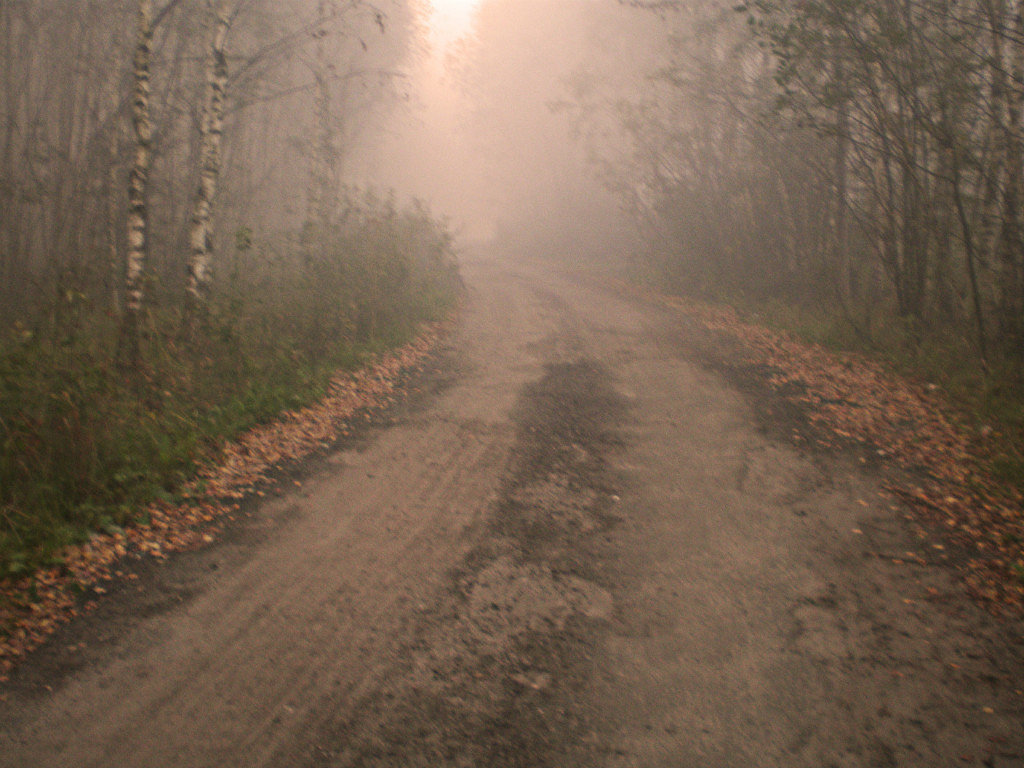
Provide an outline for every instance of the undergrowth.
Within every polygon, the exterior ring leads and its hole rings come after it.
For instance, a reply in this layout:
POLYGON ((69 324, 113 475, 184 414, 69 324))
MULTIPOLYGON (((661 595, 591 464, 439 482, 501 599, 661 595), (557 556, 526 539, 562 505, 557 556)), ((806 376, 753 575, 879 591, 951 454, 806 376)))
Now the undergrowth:
POLYGON ((62 292, 56 306, 11 326, 0 339, 0 578, 25 574, 38 566, 57 562, 62 546, 86 540, 93 532, 131 524, 151 500, 175 497, 200 460, 212 458, 223 441, 253 425, 322 398, 335 371, 359 365, 369 354, 407 342, 422 322, 441 318, 456 300, 459 286, 450 237, 443 226, 418 207, 402 210, 387 201, 368 200, 349 213, 344 222, 254 245, 250 233, 241 233, 197 330, 186 333, 176 301, 151 306, 146 314, 139 367, 128 371, 118 361, 118 322, 81 292, 62 292))

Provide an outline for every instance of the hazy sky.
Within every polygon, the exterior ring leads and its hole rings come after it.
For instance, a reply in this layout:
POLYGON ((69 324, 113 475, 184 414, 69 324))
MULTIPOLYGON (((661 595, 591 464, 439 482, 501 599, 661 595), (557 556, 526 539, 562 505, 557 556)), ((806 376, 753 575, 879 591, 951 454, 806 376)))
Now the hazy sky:
POLYGON ((567 117, 552 112, 551 103, 567 96, 569 80, 583 69, 599 70, 609 62, 593 61, 596 20, 617 14, 628 20, 629 14, 614 2, 577 2, 557 0, 438 0, 423 33, 429 52, 413 69, 409 92, 414 94, 409 110, 395 114, 379 152, 362 172, 369 181, 428 201, 435 212, 448 215, 464 236, 477 240, 526 221, 557 228, 565 220, 567 207, 579 212, 589 206, 610 204, 585 159, 586 150, 574 137, 567 117))
POLYGON ((455 81, 445 68, 445 60, 459 39, 470 32, 475 3, 470 0, 437 0, 426 28, 422 30, 429 53, 413 69, 408 90, 412 95, 408 109, 396 111, 376 155, 362 171, 370 182, 385 187, 394 187, 401 195, 416 196, 428 202, 436 212, 450 215, 457 226, 470 236, 479 237, 488 235, 488 214, 473 198, 481 163, 470 147, 465 117, 465 103, 455 81))

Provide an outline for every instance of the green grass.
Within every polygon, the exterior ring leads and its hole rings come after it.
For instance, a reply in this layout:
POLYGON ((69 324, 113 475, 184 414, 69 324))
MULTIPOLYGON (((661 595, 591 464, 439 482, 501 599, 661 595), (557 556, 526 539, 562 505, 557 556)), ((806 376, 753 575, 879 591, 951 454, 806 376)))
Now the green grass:
POLYGON ((197 460, 209 455, 220 441, 288 409, 300 407, 322 397, 333 371, 356 364, 364 344, 340 340, 330 354, 309 355, 288 333, 279 333, 272 344, 238 340, 238 348, 209 341, 191 348, 166 340, 148 342, 140 373, 122 373, 112 356, 83 348, 64 349, 56 356, 44 346, 17 345, 0 350, 0 403, 2 446, 0 453, 0 486, 3 496, 3 516, 0 520, 0 576, 16 575, 46 562, 62 546, 85 540, 91 532, 128 524, 150 500, 171 497, 191 473, 197 460))
POLYGON ((370 207, 363 218, 329 231, 235 253, 228 276, 211 297, 210 310, 195 338, 183 340, 181 314, 166 301, 146 314, 139 369, 127 371, 117 363, 118 323, 76 292, 73 298, 84 305, 69 323, 67 312, 51 311, 8 329, 0 338, 0 578, 23 575, 54 561, 63 546, 86 540, 96 530, 113 530, 137 520, 148 503, 156 499, 174 499, 201 459, 209 457, 226 437, 322 398, 334 372, 359 366, 371 354, 406 342, 422 322, 444 316, 459 294, 448 233, 421 210, 403 211, 370 207))

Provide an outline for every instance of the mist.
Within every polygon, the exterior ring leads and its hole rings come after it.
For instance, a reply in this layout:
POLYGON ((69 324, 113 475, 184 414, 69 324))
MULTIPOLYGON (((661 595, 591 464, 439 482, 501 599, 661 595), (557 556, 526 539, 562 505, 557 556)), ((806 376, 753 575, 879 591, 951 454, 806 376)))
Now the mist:
POLYGON ((275 249, 307 227, 334 227, 361 196, 411 201, 447 222, 458 242, 510 257, 519 253, 576 263, 621 262, 639 277, 676 292, 789 303, 826 316, 839 302, 845 322, 860 336, 896 317, 939 339, 952 323, 965 353, 987 359, 1016 348, 1024 302, 1020 240, 1019 103, 1010 83, 1021 59, 1006 8, 974 3, 958 8, 876 8, 851 27, 846 8, 826 0, 804 10, 773 2, 568 0, 381 0, 233 0, 54 4, 38 0, 3 6, 5 152, 0 264, 8 317, 32 316, 37 292, 64 283, 121 313, 123 269, 153 277, 149 290, 170 300, 216 288, 217 263, 230 263, 240 233, 254 233, 253 244, 275 249), (145 197, 145 270, 123 233, 145 197), (132 64, 139 41, 135 20, 143 7, 154 18, 144 72, 132 64), (147 139, 137 132, 132 93, 144 86, 147 139), (901 53, 900 67, 880 67, 876 53, 889 46, 901 53), (141 147, 153 156, 133 172, 133 154, 141 147), (130 174, 148 181, 131 201, 130 174), (212 64, 224 60, 222 85, 212 64))
POLYGON ((1016 765, 1024 751, 1024 126, 1024 0, 0 0, 0 766, 631 766, 1016 765))
POLYGON ((619 200, 601 181, 599 164, 564 105, 576 82, 599 82, 610 99, 615 88, 635 88, 642 75, 643 51, 648 50, 653 26, 647 16, 613 3, 486 0, 473 8, 465 28, 454 30, 427 26, 421 30, 427 52, 410 75, 414 96, 407 110, 395 115, 373 162, 363 172, 366 178, 429 202, 434 209, 449 216, 463 240, 499 251, 578 261, 590 258, 607 258, 627 247, 634 232, 619 200), (623 33, 629 26, 634 30, 632 39, 623 33))

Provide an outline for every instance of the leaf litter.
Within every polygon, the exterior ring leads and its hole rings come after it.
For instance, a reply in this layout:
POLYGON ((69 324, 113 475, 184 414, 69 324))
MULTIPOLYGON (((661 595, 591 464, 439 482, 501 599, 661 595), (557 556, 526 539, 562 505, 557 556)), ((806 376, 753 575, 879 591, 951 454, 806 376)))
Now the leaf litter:
POLYGON ((23 577, 0 579, 0 682, 5 681, 17 660, 43 643, 56 629, 80 613, 92 609, 112 579, 131 579, 127 561, 148 557, 163 559, 173 552, 193 549, 212 543, 225 523, 240 509, 240 502, 272 483, 275 469, 326 448, 351 433, 354 420, 394 403, 403 394, 402 383, 407 376, 423 368, 429 355, 450 330, 450 322, 427 324, 417 338, 405 346, 374 358, 367 366, 353 372, 338 372, 330 383, 326 397, 312 406, 282 413, 275 421, 255 427, 221 446, 214 459, 199 466, 193 478, 182 489, 183 502, 156 501, 139 514, 136 522, 123 528, 115 526, 94 534, 86 543, 65 547, 54 560, 59 564, 23 577))
MULTIPOLYGON (((997 480, 987 468, 996 449, 992 428, 973 429, 966 418, 936 385, 911 381, 888 370, 876 362, 854 353, 839 353, 742 320, 733 309, 671 297, 665 301, 713 332, 721 333, 739 342, 742 361, 767 372, 766 381, 774 393, 797 404, 808 416, 819 442, 826 447, 856 447, 873 452, 880 461, 900 471, 893 473, 885 489, 953 548, 966 554, 956 563, 969 594, 992 613, 1024 613, 1024 496, 1019 489, 997 480)), ((935 544, 935 551, 945 551, 946 544, 935 544)))

